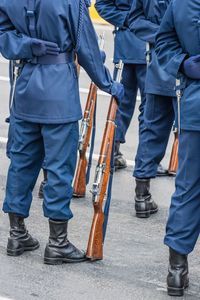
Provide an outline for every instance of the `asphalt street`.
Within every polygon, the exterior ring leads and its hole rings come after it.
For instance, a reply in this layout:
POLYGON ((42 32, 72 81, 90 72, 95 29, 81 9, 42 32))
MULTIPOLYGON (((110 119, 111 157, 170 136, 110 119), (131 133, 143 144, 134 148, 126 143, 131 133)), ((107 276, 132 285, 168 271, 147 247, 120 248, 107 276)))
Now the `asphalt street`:
MULTIPOLYGON (((86 262, 79 264, 68 264, 60 266, 49 266, 43 264, 43 253, 48 237, 48 222, 43 216, 41 199, 38 198, 38 191, 41 178, 41 173, 33 193, 33 199, 30 216, 26 221, 29 232, 40 241, 40 248, 34 252, 26 253, 19 257, 7 257, 6 252, 6 247, 9 228, 7 215, 0 211, 0 300, 30 300, 34 299, 49 300, 88 300, 132 300, 158 300, 177 299, 166 295, 166 279, 168 264, 168 249, 163 244, 163 240, 171 196, 174 190, 174 177, 155 178, 152 182, 152 193, 159 206, 159 212, 148 219, 139 219, 135 217, 134 206, 134 191, 135 185, 132 175, 134 161, 138 140, 138 123, 137 119, 139 102, 138 100, 135 114, 127 134, 127 142, 120 148, 129 162, 128 168, 115 173, 114 177, 112 199, 106 239, 104 247, 104 257, 102 261, 94 262, 86 262)), ((69 240, 82 249, 86 250, 93 213, 90 190, 93 179, 97 156, 100 148, 110 97, 101 93, 98 97, 97 118, 97 131, 91 179, 87 189, 86 197, 82 199, 73 199, 71 205, 74 216, 69 225, 69 240)), ((5 154, 5 148, 8 126, 4 121, 8 114, 8 97, 9 93, 8 70, 8 62, 0 58, 0 158, 0 206, 2 206, 5 193, 6 178, 9 162, 5 154)), ((199 241, 194 251, 189 257, 190 275, 190 286, 182 299, 192 300, 200 298, 200 263, 199 254, 200 246, 199 241)), ((98 33, 105 31, 105 49, 107 56, 106 64, 112 72, 113 68, 112 59, 113 47, 112 26, 98 26, 95 27, 98 33)), ((80 81, 80 91, 82 107, 84 107, 87 96, 90 80, 83 70, 81 70, 80 81)), ((172 134, 163 162, 164 167, 168 166, 173 136, 172 134)))

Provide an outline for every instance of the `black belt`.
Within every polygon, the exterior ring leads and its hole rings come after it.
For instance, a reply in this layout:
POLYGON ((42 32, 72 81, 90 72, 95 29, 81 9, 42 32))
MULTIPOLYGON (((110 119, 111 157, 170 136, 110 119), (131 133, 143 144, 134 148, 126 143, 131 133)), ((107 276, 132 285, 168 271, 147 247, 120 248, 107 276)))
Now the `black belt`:
POLYGON ((66 53, 61 53, 57 55, 48 55, 37 57, 35 57, 27 61, 28 62, 32 64, 41 64, 45 65, 58 64, 65 64, 70 63, 74 61, 74 53, 72 52, 64 52, 66 53))

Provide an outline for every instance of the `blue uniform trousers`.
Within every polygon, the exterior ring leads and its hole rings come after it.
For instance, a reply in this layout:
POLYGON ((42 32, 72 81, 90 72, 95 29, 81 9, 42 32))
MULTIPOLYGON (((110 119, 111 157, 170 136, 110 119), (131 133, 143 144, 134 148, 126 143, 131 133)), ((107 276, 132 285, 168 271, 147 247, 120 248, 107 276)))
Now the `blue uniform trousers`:
POLYGON ((73 216, 69 206, 73 192, 72 183, 76 165, 78 142, 78 122, 74 122, 65 124, 44 124, 32 123, 21 120, 15 118, 14 128, 15 132, 10 153, 11 163, 8 172, 6 191, 6 195, 3 206, 4 213, 15 213, 24 217, 28 217, 32 199, 32 192, 45 156, 45 166, 47 170, 47 182, 43 188, 44 198, 43 206, 44 216, 52 219, 63 220, 68 220, 73 216))
POLYGON ((6 147, 6 154, 9 159, 10 157, 10 152, 13 141, 14 133, 14 118, 12 113, 11 113, 9 118, 7 118, 8 121, 6 122, 9 122, 8 137, 8 139, 6 147))
POLYGON ((167 96, 156 95, 150 94, 146 94, 146 104, 144 110, 144 124, 143 128, 140 132, 139 139, 139 143, 135 160, 135 167, 134 171, 133 176, 137 178, 154 178, 157 172, 157 168, 165 153, 169 137, 175 116, 174 111, 176 108, 176 98, 167 96))
POLYGON ((179 153, 178 151, 179 164, 175 182, 176 188, 171 200, 170 212, 167 224, 166 233, 164 243, 178 252, 182 254, 187 254, 192 251, 199 235, 200 229, 200 150, 200 131, 190 131, 182 130, 179 136, 179 153))
MULTIPOLYGON (((125 136, 131 121, 134 112, 136 101, 138 89, 139 88, 141 96, 141 103, 139 108, 140 112, 139 119, 139 130, 141 130, 143 126, 143 117, 144 107, 146 100, 146 96, 144 91, 145 87, 146 65, 144 64, 124 64, 121 83, 122 82, 125 90, 125 94, 123 99, 118 107, 116 117, 116 133, 115 140, 125 144, 125 136)), ((116 67, 114 73, 114 78, 116 78, 116 67)))

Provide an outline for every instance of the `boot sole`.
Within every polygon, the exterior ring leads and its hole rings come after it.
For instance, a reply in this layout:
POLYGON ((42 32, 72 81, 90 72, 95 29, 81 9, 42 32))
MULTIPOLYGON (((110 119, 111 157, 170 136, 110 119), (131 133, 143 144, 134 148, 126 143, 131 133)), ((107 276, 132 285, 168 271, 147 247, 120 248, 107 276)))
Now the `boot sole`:
POLYGON ((162 173, 158 173, 157 172, 156 177, 164 177, 165 176, 166 177, 172 175, 170 173, 166 173, 160 174, 162 173))
POLYGON ((158 208, 154 210, 140 212, 136 212, 136 217, 141 218, 149 218, 151 214, 153 214, 157 212, 158 210, 158 208))
POLYGON ((85 193, 84 195, 77 194, 73 194, 73 197, 76 198, 84 198, 85 197, 85 193))
POLYGON ((45 258, 44 256, 44 262, 45 264, 54 265, 60 265, 64 263, 76 263, 83 262, 87 260, 87 258, 85 257, 81 259, 76 260, 74 259, 58 258, 45 258))
POLYGON ((184 295, 184 291, 187 287, 188 289, 189 283, 189 279, 185 284, 183 288, 179 288, 169 287, 169 286, 167 287, 168 295, 173 296, 179 296, 177 297, 181 296, 180 297, 184 295))
POLYGON ((40 244, 38 243, 36 246, 32 247, 25 247, 15 250, 7 249, 7 255, 10 256, 18 256, 22 254, 26 251, 31 251, 35 250, 39 248, 40 244))
POLYGON ((119 170, 127 168, 127 166, 120 166, 122 167, 118 166, 116 167, 115 165, 114 169, 115 173, 118 169, 119 170))

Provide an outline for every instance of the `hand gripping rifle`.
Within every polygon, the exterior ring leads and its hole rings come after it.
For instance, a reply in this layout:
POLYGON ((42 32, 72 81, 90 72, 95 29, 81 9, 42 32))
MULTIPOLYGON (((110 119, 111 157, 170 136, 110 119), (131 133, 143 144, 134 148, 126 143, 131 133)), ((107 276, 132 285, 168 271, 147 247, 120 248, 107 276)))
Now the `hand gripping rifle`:
MULTIPOLYGON (((105 209, 109 207, 109 203, 105 203, 104 214, 102 209, 103 205, 103 201, 106 193, 110 172, 111 153, 113 155, 113 146, 115 127, 115 119, 117 107, 116 99, 112 95, 111 99, 103 138, 100 152, 98 162, 96 169, 94 183, 91 191, 94 209, 94 214, 91 228, 87 250, 86 257, 94 260, 103 258, 103 244, 105 236, 108 214, 108 210, 105 215, 105 209)), ((120 83, 123 66, 122 60, 115 66, 118 69, 117 80, 120 83)), ((107 200, 111 201, 108 197, 107 200)), ((111 190, 110 192, 107 194, 111 194, 111 190)))
MULTIPOLYGON (((79 138, 79 159, 76 171, 73 188, 74 189, 73 196, 76 197, 84 197, 86 192, 86 171, 88 164, 86 156, 86 152, 89 145, 90 139, 91 134, 93 126, 93 121, 95 112, 97 93, 98 87, 92 82, 91 82, 88 96, 86 104, 83 118, 81 124, 79 138)), ((102 51, 104 47, 104 32, 100 37, 100 42, 99 46, 102 51)))

